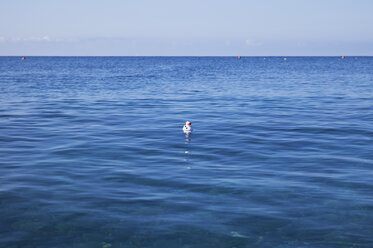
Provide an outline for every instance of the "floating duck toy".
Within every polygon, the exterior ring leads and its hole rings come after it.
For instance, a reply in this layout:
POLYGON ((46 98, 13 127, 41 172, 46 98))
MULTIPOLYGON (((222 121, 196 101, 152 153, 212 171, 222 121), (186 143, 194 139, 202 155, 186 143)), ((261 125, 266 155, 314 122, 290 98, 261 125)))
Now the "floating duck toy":
POLYGON ((191 122, 187 121, 186 121, 185 125, 183 127, 183 132, 187 134, 190 134, 192 131, 191 122))

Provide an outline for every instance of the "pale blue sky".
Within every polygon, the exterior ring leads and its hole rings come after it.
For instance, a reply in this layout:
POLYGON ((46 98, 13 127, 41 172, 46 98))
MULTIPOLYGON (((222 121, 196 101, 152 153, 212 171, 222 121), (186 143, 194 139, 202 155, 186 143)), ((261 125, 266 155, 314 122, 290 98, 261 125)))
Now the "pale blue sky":
POLYGON ((373 55, 373 0, 367 0, 209 0, 134 0, 130 1, 124 0, 0 0, 0 55, 118 55, 122 56, 145 55, 229 56, 310 55, 373 55))

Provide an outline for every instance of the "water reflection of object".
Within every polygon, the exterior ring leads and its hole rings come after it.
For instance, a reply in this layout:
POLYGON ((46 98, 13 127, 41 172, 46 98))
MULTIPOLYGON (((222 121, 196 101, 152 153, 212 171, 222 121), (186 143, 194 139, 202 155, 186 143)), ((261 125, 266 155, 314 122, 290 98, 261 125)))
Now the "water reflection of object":
MULTIPOLYGON (((190 149, 191 137, 191 133, 186 133, 185 136, 185 140, 184 144, 186 145, 185 149, 186 149, 184 152, 185 155, 184 162, 189 163, 190 159, 190 149)), ((187 164, 187 169, 191 169, 192 167, 187 164)))

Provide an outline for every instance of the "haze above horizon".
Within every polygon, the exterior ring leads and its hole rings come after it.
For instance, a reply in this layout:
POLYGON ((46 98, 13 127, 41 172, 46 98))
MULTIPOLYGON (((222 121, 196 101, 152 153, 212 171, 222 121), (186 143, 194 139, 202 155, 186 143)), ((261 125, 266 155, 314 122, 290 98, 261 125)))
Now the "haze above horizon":
POLYGON ((373 56, 373 33, 370 28, 373 23, 373 1, 365 0, 349 1, 345 0, 309 1, 285 0, 281 1, 271 0, 262 1, 234 0, 228 2, 220 0, 206 0, 202 2, 194 0, 184 1, 174 1, 168 0, 152 1, 148 0, 132 1, 109 0, 107 1, 89 0, 71 1, 73 0, 57 1, 37 0, 31 1, 20 0, 16 1, 0 1, 0 56, 118 56, 230 56, 234 55, 249 56, 337 56, 341 55, 352 56, 373 56))

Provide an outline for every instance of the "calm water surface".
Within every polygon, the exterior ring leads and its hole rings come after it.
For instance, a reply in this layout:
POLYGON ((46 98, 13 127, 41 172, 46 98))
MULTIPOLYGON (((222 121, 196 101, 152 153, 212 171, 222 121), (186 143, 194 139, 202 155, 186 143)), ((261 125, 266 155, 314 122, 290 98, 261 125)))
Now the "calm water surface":
POLYGON ((373 247, 373 57, 348 57, 343 60, 336 57, 289 57, 286 61, 280 57, 247 57, 240 60, 234 57, 29 57, 23 61, 18 57, 0 57, 0 247, 14 248, 75 247, 163 247, 373 247), (195 131, 187 138, 181 130, 186 120, 190 120, 195 131))

